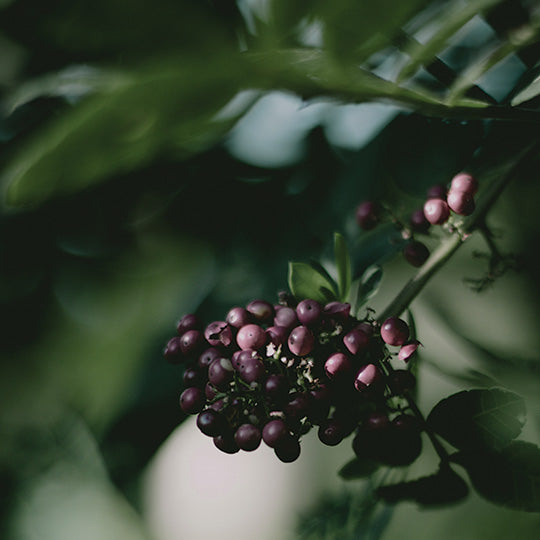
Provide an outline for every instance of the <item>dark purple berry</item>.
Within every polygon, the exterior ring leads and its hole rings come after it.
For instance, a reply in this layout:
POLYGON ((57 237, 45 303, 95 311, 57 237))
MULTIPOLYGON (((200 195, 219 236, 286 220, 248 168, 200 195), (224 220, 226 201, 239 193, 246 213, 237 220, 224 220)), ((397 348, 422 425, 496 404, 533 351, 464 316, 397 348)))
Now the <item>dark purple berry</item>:
POLYGON ((258 382, 262 381, 266 374, 266 370, 265 366, 262 361, 257 358, 252 358, 245 361, 239 363, 239 367, 237 368, 241 378, 248 383, 258 382))
POLYGON ((304 356, 310 353, 313 349, 315 339, 313 334, 310 329, 305 326, 298 326, 291 331, 288 340, 288 345, 291 352, 298 356, 304 356))
POLYGON ((252 424, 247 423, 239 426, 235 432, 234 439, 239 448, 246 451, 253 451, 259 447, 262 438, 261 431, 257 427, 252 424))
POLYGON ((218 391, 215 387, 213 387, 208 381, 205 386, 205 395, 208 400, 212 400, 217 395, 218 391))
POLYGON ((408 363, 411 358, 415 355, 417 350, 420 345, 420 341, 414 340, 413 341, 405 343, 402 345, 398 354, 398 358, 406 363, 408 363))
POLYGON ((288 329, 284 327, 280 326, 272 326, 268 328, 267 327, 266 332, 267 336, 270 343, 277 347, 286 343, 288 335, 288 329))
POLYGON ((450 190, 447 197, 447 202, 450 209, 454 212, 459 215, 467 216, 472 214, 475 209, 475 204, 474 200, 472 196, 465 192, 450 190))
POLYGON ((320 385, 319 387, 311 389, 309 393, 311 397, 308 415, 310 421, 317 424, 327 419, 330 408, 331 396, 330 391, 326 385, 320 385))
POLYGON ((250 323, 251 321, 251 316, 248 311, 244 308, 240 307, 235 307, 230 309, 226 317, 226 322, 230 325, 236 328, 240 328, 250 323))
POLYGON ((446 198, 447 190, 446 186, 440 184, 436 184, 429 188, 427 192, 427 199, 444 199, 446 198))
POLYGON ((342 425, 337 421, 333 419, 330 419, 320 425, 318 431, 318 436, 320 441, 324 444, 330 446, 336 446, 343 440, 344 436, 344 431, 342 425))
POLYGON ((207 409, 198 414, 197 420, 197 425, 201 432, 206 435, 211 437, 215 437, 219 435, 223 432, 225 425, 224 419, 219 413, 212 409, 207 409))
POLYGON ((346 376, 351 374, 352 370, 352 364, 349 358, 343 353, 338 352, 331 355, 326 361, 324 365, 324 369, 327 375, 330 379, 335 378, 342 378, 346 376))
POLYGON ((185 387, 189 387, 193 386, 202 387, 206 384, 207 380, 205 373, 199 369, 193 368, 188 368, 184 371, 183 378, 183 382, 185 387))
POLYGON ((346 334, 343 339, 343 343, 352 355, 355 355, 364 351, 369 347, 370 339, 369 335, 362 330, 357 327, 346 334))
POLYGON ((414 232, 421 233, 427 233, 429 229, 431 224, 425 217, 423 209, 418 209, 412 213, 410 219, 410 224, 411 228, 414 232))
POLYGON ((390 317, 384 321, 381 327, 380 334, 383 341, 389 345, 396 346, 403 345, 407 340, 409 336, 409 327, 405 321, 396 317, 390 317))
POLYGON ((237 351, 233 354, 231 361, 234 369, 239 370, 242 364, 253 359, 258 359, 259 357, 257 351, 250 349, 243 350, 237 351))
POLYGON ((219 346, 224 344, 221 339, 222 333, 226 333, 230 334, 226 338, 229 344, 232 339, 232 334, 228 325, 225 321, 214 321, 207 326, 204 332, 205 340, 212 346, 219 346))
POLYGON ((363 428, 370 431, 375 431, 384 430, 388 429, 390 425, 390 421, 386 413, 380 412, 373 412, 365 419, 363 424, 363 428))
POLYGON ((335 301, 329 303, 324 306, 324 313, 337 321, 341 322, 346 321, 349 316, 351 307, 350 303, 342 303, 335 301))
POLYGON ((185 388, 180 397, 180 406, 183 412, 187 414, 196 414, 200 412, 203 408, 205 403, 205 397, 203 391, 199 388, 195 387, 185 388))
POLYGON ((418 241, 411 241, 404 247, 403 254, 408 263, 415 267, 421 267, 428 258, 430 253, 427 247, 422 243, 418 241))
POLYGON ((453 178, 451 182, 451 186, 450 190, 452 191, 465 193, 472 197, 475 195, 478 189, 478 181, 471 175, 467 173, 459 173, 453 178))
POLYGON ((197 353, 201 348, 204 342, 204 338, 202 333, 197 330, 189 330, 180 337, 180 345, 182 352, 185 356, 191 355, 197 353))
POLYGON ((210 365, 208 369, 208 378, 211 384, 220 390, 225 390, 233 378, 233 367, 231 361, 227 358, 215 358, 210 365))
POLYGON ((289 390, 289 385, 285 376, 280 374, 273 374, 267 378, 264 384, 264 390, 265 394, 270 401, 276 404, 283 404, 288 400, 289 390))
POLYGON ((263 328, 255 324, 249 324, 242 327, 238 332, 236 340, 239 347, 244 350, 251 349, 259 349, 265 345, 267 341, 267 336, 263 328))
POLYGON ((401 414, 392 419, 392 425, 396 428, 401 430, 405 430, 411 432, 421 432, 421 427, 417 417, 410 414, 401 414))
POLYGON ((274 317, 274 325, 290 329, 298 325, 298 320, 296 312, 293 308, 287 307, 281 307, 276 313, 274 317))
POLYGON ((355 327, 356 330, 359 330, 363 332, 368 336, 372 336, 374 331, 374 327, 371 323, 367 322, 362 322, 355 327))
POLYGON ((182 318, 177 324, 177 332, 179 336, 183 335, 186 331, 191 330, 201 330, 201 325, 200 321, 196 315, 192 314, 185 314, 182 318))
POLYGON ((225 408, 226 404, 226 400, 222 398, 215 401, 211 404, 210 403, 210 408, 216 411, 216 412, 220 412, 225 408))
POLYGON ((392 391, 396 394, 401 395, 408 391, 412 390, 416 384, 416 379, 414 375, 408 370, 395 370, 388 376, 388 385, 392 391))
POLYGON ((164 352, 164 356, 168 362, 176 364, 181 362, 183 358, 183 354, 181 348, 181 337, 174 337, 169 340, 165 348, 164 352))
POLYGON ((307 416, 309 412, 311 403, 310 396, 309 394, 302 392, 298 392, 290 396, 287 404, 284 408, 284 412, 287 418, 293 420, 299 420, 307 416))
POLYGON ((285 463, 289 463, 295 461, 299 457, 301 450, 299 440, 292 436, 289 436, 275 446, 274 451, 279 460, 285 463))
POLYGON ((426 218, 431 224, 438 225, 445 223, 448 219, 450 215, 450 210, 446 201, 442 199, 432 199, 427 200, 423 208, 424 214, 426 218))
POLYGON ((282 441, 289 436, 289 432, 287 427, 284 421, 276 418, 271 420, 267 423, 265 425, 262 432, 262 439, 269 447, 273 448, 282 441))
POLYGON ((269 302, 262 300, 254 300, 246 306, 247 311, 251 314, 254 319, 259 322, 267 322, 271 321, 274 315, 274 310, 273 306, 269 302))
POLYGON ((370 230, 374 228, 379 224, 381 215, 381 208, 379 204, 375 202, 371 201, 363 202, 357 207, 355 216, 358 224, 362 229, 366 230, 370 230))
POLYGON ((203 369, 207 369, 211 362, 215 359, 222 356, 222 353, 216 348, 212 347, 205 350, 199 357, 197 363, 199 367, 203 369))
POLYGON ((362 367, 357 373, 354 381, 354 385, 357 390, 360 391, 366 390, 368 388, 378 388, 381 384, 383 379, 383 375, 379 368, 373 364, 369 364, 362 367))
POLYGON ((224 453, 231 454, 237 453, 240 449, 236 443, 232 434, 228 433, 227 434, 215 436, 213 440, 215 446, 224 453))
POLYGON ((296 313, 299 321, 302 325, 311 326, 316 325, 320 321, 322 313, 322 307, 317 301, 309 299, 305 299, 298 304, 296 308, 296 313))

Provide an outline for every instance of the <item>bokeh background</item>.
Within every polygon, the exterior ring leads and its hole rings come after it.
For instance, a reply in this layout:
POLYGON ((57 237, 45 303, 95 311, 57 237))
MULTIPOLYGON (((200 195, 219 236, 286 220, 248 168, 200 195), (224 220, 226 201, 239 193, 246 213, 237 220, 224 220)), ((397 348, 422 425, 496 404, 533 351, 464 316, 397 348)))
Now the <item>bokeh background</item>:
MULTIPOLYGON (((369 496, 370 481, 343 482, 336 473, 352 455, 349 439, 336 448, 323 447, 313 433, 302 440, 302 456, 295 464, 281 464, 267 448, 231 456, 219 453, 177 406, 183 369, 165 363, 161 353, 182 314, 195 311, 206 321, 221 319, 230 307, 258 298, 273 300, 287 285, 287 261, 319 258, 328 265, 334 230, 346 235, 357 271, 384 262, 382 283, 369 305, 382 310, 415 271, 400 257, 400 244, 389 228, 366 235, 355 224, 354 211, 360 200, 383 197, 404 215, 421 204, 427 188, 470 166, 489 179, 513 165, 519 152, 537 138, 536 92, 524 99, 529 113, 492 121, 473 112, 427 105, 432 96, 443 96, 450 84, 422 67, 402 88, 422 87, 425 96, 413 104, 406 95, 350 95, 338 84, 319 95, 303 81, 275 75, 276 47, 329 48, 334 63, 358 61, 382 79, 393 81, 411 51, 399 41, 402 26, 422 44, 447 31, 447 37, 431 50, 453 74, 467 73, 469 97, 507 103, 537 77, 539 12, 532 1, 402 2, 402 9, 387 1, 369 9, 344 0, 322 9, 318 2, 196 1, 66 1, 4 0, 0 2, 0 160, 3 201, 0 217, 0 536, 9 540, 120 539, 196 540, 216 535, 223 539, 439 538, 538 539, 540 516, 497 507, 473 494, 455 507, 424 510, 409 502, 392 507, 374 503, 369 496), (246 65, 235 63, 238 52, 262 54, 256 80, 246 77, 246 65), (358 43, 380 41, 365 59, 358 43)), ((419 359, 419 405, 426 412, 442 398, 464 388, 503 386, 524 396, 529 410, 523 438, 540 443, 539 280, 540 189, 537 159, 531 159, 519 171, 490 214, 489 221, 503 252, 519 255, 519 272, 510 271, 479 295, 463 279, 483 277, 487 270, 483 239, 474 236, 436 276, 411 307, 423 346, 419 359)), ((429 449, 407 474, 413 478, 436 468, 436 456, 429 449)))

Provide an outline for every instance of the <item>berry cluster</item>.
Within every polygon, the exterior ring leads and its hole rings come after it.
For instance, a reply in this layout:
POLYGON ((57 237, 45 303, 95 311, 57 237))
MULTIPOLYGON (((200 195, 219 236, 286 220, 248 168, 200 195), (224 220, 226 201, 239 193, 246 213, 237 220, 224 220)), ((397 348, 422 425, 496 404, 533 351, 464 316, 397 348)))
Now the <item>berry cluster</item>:
MULTIPOLYGON (((383 439, 394 440, 412 432, 419 436, 420 431, 412 416, 402 414, 402 406, 395 406, 395 401, 414 386, 414 376, 406 369, 394 370, 388 361, 394 356, 407 363, 420 344, 415 340, 409 341, 409 328, 405 321, 392 317, 380 325, 368 315, 362 321, 350 315, 350 304, 333 302, 323 306, 310 298, 297 303, 288 295, 282 294, 278 305, 255 299, 244 307, 233 307, 222 321, 215 321, 203 327, 197 316, 190 314, 184 316, 177 325, 177 336, 169 340, 164 352, 168 362, 185 364, 183 380, 186 387, 180 398, 181 409, 188 414, 197 414, 197 425, 203 433, 213 438, 215 446, 224 452, 253 451, 264 441, 284 463, 296 460, 300 453, 300 437, 317 425, 319 439, 326 445, 336 445, 357 429, 354 452, 382 456, 381 461, 392 462, 384 453, 394 454, 399 451, 395 446, 379 452, 383 439), (392 354, 387 346, 400 348, 392 354), (388 416, 397 414, 391 422, 388 416)), ((402 457, 393 459, 394 464, 402 464, 402 457)))
MULTIPOLYGON (((459 173, 452 179, 449 190, 446 186, 440 185, 432 186, 427 193, 427 198, 423 207, 414 211, 410 217, 408 227, 404 226, 395 216, 391 217, 402 229, 410 240, 403 250, 404 257, 412 266, 419 267, 429 258, 429 251, 425 244, 415 239, 414 234, 428 234, 431 225, 441 225, 447 222, 451 215, 451 211, 459 215, 466 216, 471 215, 475 208, 474 196, 478 189, 478 182, 473 176, 467 173, 459 173)), ((372 201, 365 201, 358 206, 356 212, 356 219, 359 226, 366 231, 374 228, 381 222, 385 213, 383 208, 379 203, 372 201)))

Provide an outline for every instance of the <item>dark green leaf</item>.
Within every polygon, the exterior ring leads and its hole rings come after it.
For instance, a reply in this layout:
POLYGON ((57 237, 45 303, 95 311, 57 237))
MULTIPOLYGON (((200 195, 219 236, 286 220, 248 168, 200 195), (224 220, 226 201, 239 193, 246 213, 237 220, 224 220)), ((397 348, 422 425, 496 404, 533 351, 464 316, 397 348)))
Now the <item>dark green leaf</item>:
POLYGON ((335 260, 337 269, 338 281, 338 288, 340 299, 344 303, 347 299, 351 285, 351 262, 347 246, 344 237, 339 233, 334 233, 334 242, 335 260))
POLYGON ((499 452, 484 450, 469 450, 460 452, 453 457, 453 461, 463 466, 467 471, 474 487, 478 493, 489 501, 515 509, 533 512, 540 512, 540 449, 532 443, 521 441, 513 441, 505 448, 499 452))
POLYGON ((526 413, 524 401, 520 396, 506 390, 493 388, 494 389, 477 389, 459 392, 443 400, 436 405, 428 416, 427 421, 431 428, 437 433, 457 448, 462 449, 478 447, 484 447, 492 449, 502 449, 520 434, 526 413))
POLYGON ((14 206, 36 205, 55 196, 77 192, 107 179, 147 164, 161 154, 173 154, 181 158, 208 147, 231 126, 235 119, 216 119, 215 114, 234 96, 244 75, 240 58, 233 56, 216 54, 212 59, 182 57, 155 63, 151 66, 128 75, 105 92, 92 96, 47 126, 25 145, 6 171, 4 179, 7 184, 7 203, 14 206))
POLYGON ((371 474, 381 466, 377 461, 366 459, 361 460, 356 457, 348 462, 340 469, 338 474, 345 480, 349 480, 363 478, 371 474))
POLYGON ((366 269, 360 280, 358 290, 356 307, 358 308, 365 304, 368 300, 376 294, 382 278, 383 272, 382 267, 375 265, 366 269))
POLYGON ((337 300, 337 294, 334 289, 333 285, 325 276, 308 264, 299 262, 290 262, 289 265, 288 279, 289 287, 293 295, 299 300, 309 298, 325 304, 330 301, 337 300))
POLYGON ((443 467, 436 474, 411 481, 390 485, 382 486, 377 490, 377 494, 387 502, 391 503, 395 503, 407 500, 413 501, 423 506, 433 506, 444 505, 459 502, 467 496, 469 490, 464 480, 449 467, 443 467))

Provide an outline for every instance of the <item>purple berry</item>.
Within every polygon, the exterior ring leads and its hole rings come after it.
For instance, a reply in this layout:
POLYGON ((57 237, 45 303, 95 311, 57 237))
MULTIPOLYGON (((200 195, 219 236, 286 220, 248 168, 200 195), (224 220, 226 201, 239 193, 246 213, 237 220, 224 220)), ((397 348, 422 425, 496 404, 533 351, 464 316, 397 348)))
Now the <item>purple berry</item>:
POLYGON ((446 198, 447 190, 446 186, 440 184, 436 184, 429 188, 427 192, 427 199, 444 199, 446 198))
POLYGON ((205 395, 208 400, 210 400, 214 399, 218 392, 218 390, 214 387, 208 382, 209 383, 206 383, 204 391, 205 391, 205 395))
POLYGON ((395 370, 388 376, 388 385, 392 391, 396 394, 401 395, 408 391, 412 390, 416 384, 416 379, 414 375, 408 370, 395 370))
POLYGON ((370 339, 369 335, 357 327, 346 334, 343 338, 343 342, 345 346, 352 355, 355 355, 363 352, 369 347, 370 339))
POLYGON ((264 392, 270 401, 276 404, 283 404, 288 400, 289 390, 289 385, 285 376, 280 374, 273 374, 267 378, 264 384, 264 392))
POLYGON ((366 230, 370 230, 374 228, 379 224, 381 215, 381 208, 379 204, 375 202, 371 201, 363 202, 357 207, 355 216, 358 224, 362 229, 366 230))
POLYGON ((222 355, 220 351, 216 348, 211 347, 205 350, 199 357, 197 363, 198 366, 203 369, 207 369, 211 362, 222 355))
POLYGON ((247 423, 239 426, 236 431, 234 435, 234 439, 239 448, 246 451, 253 451, 259 447, 262 438, 260 430, 252 424, 247 423))
POLYGON ((342 378, 348 375, 352 372, 352 364, 349 358, 343 353, 338 352, 331 355, 326 361, 324 365, 324 369, 327 375, 330 379, 335 378, 342 378))
POLYGON ((409 336, 409 327, 405 321, 396 317, 387 318, 382 325, 380 333, 383 341, 389 345, 396 346, 403 345, 407 340, 409 336))
POLYGON ((374 331, 374 327, 371 323, 367 322, 362 322, 355 327, 355 329, 361 331, 367 335, 372 336, 374 331))
POLYGON ((319 385, 321 386, 311 389, 309 393, 311 397, 309 406, 308 417, 311 422, 317 424, 327 419, 331 405, 330 400, 331 396, 328 387, 325 385, 319 385))
POLYGON ((446 201, 442 199, 432 199, 427 200, 423 208, 424 214, 426 218, 431 224, 436 225, 440 225, 446 222, 450 215, 450 211, 448 205, 446 201))
POLYGON ((232 333, 228 325, 225 321, 214 321, 207 326, 204 332, 204 336, 207 342, 212 346, 229 345, 232 339, 232 333), (221 337, 223 333, 225 339, 227 343, 223 342, 221 337))
POLYGON ((233 378, 233 367, 231 361, 227 358, 215 358, 210 365, 208 369, 208 376, 209 382, 219 390, 225 390, 233 378))
POLYGON ((315 325, 320 321, 322 313, 322 307, 317 301, 309 299, 305 299, 300 302, 296 308, 296 313, 299 321, 302 325, 311 326, 315 325))
POLYGON ((183 355, 181 347, 181 337, 174 337, 169 340, 163 352, 164 356, 168 362, 176 364, 181 362, 183 358, 183 355))
POLYGON ((412 213, 410 219, 410 224, 411 228, 414 232, 421 233, 427 233, 429 229, 431 224, 425 217, 423 209, 418 209, 412 213))
POLYGON ((262 439, 269 447, 273 448, 282 441, 289 436, 289 432, 286 425, 284 421, 280 419, 273 419, 268 422, 264 427, 262 433, 262 439))
POLYGON ((336 446, 343 440, 344 436, 344 431, 341 423, 334 419, 330 419, 320 425, 318 431, 318 436, 320 441, 324 444, 330 446, 336 446))
POLYGON ((416 340, 409 342, 402 345, 398 354, 398 358, 403 361, 407 363, 413 356, 416 352, 419 346, 420 346, 420 342, 416 340))
POLYGON ((207 409, 198 414, 197 420, 197 425, 201 432, 206 435, 211 437, 215 437, 222 434, 222 432, 225 426, 223 417, 219 413, 212 409, 207 409))
POLYGON ((296 312, 293 308, 287 307, 281 307, 276 313, 274 320, 274 325, 280 327, 290 329, 298 325, 298 320, 296 312))
POLYGON ((299 440, 292 436, 288 436, 282 441, 274 447, 274 452, 280 461, 285 463, 289 463, 295 461, 299 457, 301 450, 299 440))
POLYGON ((272 326, 266 329, 266 333, 268 337, 269 342, 278 347, 283 344, 287 341, 288 333, 288 329, 284 327, 280 326, 272 326))
POLYGON ((257 358, 253 358, 239 363, 238 371, 241 377, 245 382, 249 383, 258 382, 262 381, 266 374, 266 370, 265 366, 262 361, 257 358))
POLYGON ((204 372, 199 369, 193 368, 188 368, 184 371, 183 378, 183 383, 185 387, 202 387, 206 384, 207 380, 206 376, 205 376, 204 372))
POLYGON ((201 324, 199 319, 196 315, 192 314, 185 314, 182 318, 177 324, 177 332, 179 336, 183 335, 186 331, 191 330, 201 330, 201 324))
POLYGON ((183 411, 187 414, 196 414, 200 412, 203 408, 205 403, 205 397, 203 391, 199 388, 195 387, 185 388, 180 397, 180 406, 183 411))
POLYGON ((249 324, 240 328, 237 335, 237 343, 240 348, 244 350, 251 349, 259 349, 265 345, 267 341, 267 336, 263 328, 255 324, 249 324))
POLYGON ((381 412, 373 412, 364 420, 363 428, 367 430, 384 430, 388 429, 390 425, 390 421, 388 417, 385 413, 381 412))
POLYGON ((250 361, 251 359, 255 359, 259 358, 257 351, 250 349, 236 351, 233 355, 231 361, 234 369, 239 370, 241 365, 247 361, 250 361))
POLYGON ((246 306, 247 311, 251 314, 254 319, 259 322, 269 322, 274 315, 274 309, 271 303, 262 300, 254 300, 246 306))
POLYGON ((404 247, 403 254, 408 263, 415 267, 421 267, 428 258, 430 253, 427 247, 423 243, 416 241, 411 241, 404 247))
POLYGON ((183 355, 188 356, 197 353, 201 348, 204 342, 204 338, 202 333, 197 330, 189 330, 180 337, 180 345, 183 355))
POLYGON ((383 379, 383 375, 377 366, 373 364, 368 364, 360 369, 356 375, 354 382, 354 386, 358 391, 362 391, 368 388, 376 388, 381 385, 383 379))
POLYGON ((291 331, 288 340, 288 345, 291 352, 297 356, 304 356, 310 353, 313 349, 315 339, 313 334, 310 329, 305 326, 298 326, 291 331))
POLYGON ((465 192, 450 190, 447 197, 447 202, 450 209, 454 212, 459 215, 467 216, 472 214, 475 209, 475 204, 474 200, 472 196, 465 192))
POLYGON ((335 301, 329 303, 324 306, 324 313, 337 321, 341 322, 346 321, 349 316, 351 307, 350 303, 342 303, 335 301))
POLYGON ((478 181, 471 175, 467 173, 460 173, 453 177, 451 182, 451 186, 450 190, 457 192, 462 192, 472 197, 475 195, 478 189, 478 181))
POLYGON ((225 453, 230 454, 237 453, 240 449, 236 443, 232 434, 228 433, 229 434, 219 435, 213 438, 214 445, 220 450, 225 453))
POLYGON ((250 323, 251 321, 251 316, 248 311, 244 308, 240 307, 233 307, 228 313, 226 317, 226 322, 230 325, 236 328, 240 328, 250 323))
POLYGON ((287 418, 291 420, 299 420, 307 416, 309 412, 311 403, 311 396, 307 393, 302 392, 298 392, 290 396, 287 404, 284 408, 284 412, 287 418))

